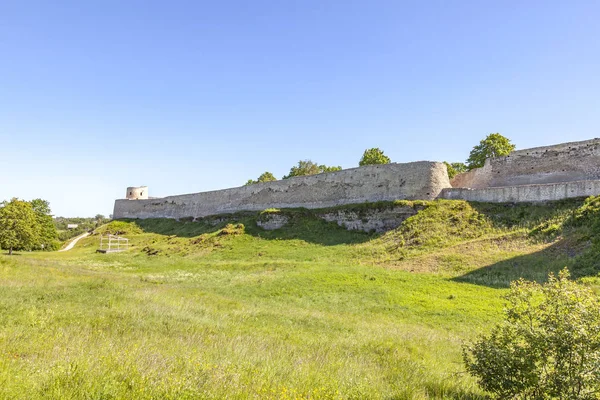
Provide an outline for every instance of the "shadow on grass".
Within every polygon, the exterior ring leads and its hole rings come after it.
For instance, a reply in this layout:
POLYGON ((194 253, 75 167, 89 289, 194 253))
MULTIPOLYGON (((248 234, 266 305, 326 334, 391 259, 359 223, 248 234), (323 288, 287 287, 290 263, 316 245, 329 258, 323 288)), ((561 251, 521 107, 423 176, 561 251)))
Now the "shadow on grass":
POLYGON ((560 239, 548 247, 537 252, 508 259, 471 271, 452 280, 459 282, 464 282, 496 288, 508 288, 511 282, 521 278, 542 283, 546 281, 550 272, 556 274, 565 267, 569 268, 573 277, 577 278, 596 275, 600 270, 597 266, 600 265, 593 260, 588 261, 589 258, 594 256, 595 251, 586 244, 569 237, 560 239))
POLYGON ((243 224, 245 234, 268 240, 300 240, 325 246, 333 246, 343 244, 357 244, 366 242, 376 238, 380 235, 358 231, 350 231, 331 222, 327 222, 310 212, 296 212, 288 214, 289 222, 280 229, 272 230, 265 230, 257 225, 258 213, 239 213, 228 215, 205 218, 197 221, 166 219, 121 220, 121 221, 134 223, 146 233, 153 233, 166 236, 173 236, 191 238, 206 234, 217 234, 229 225, 243 224))
POLYGON ((573 198, 563 200, 547 202, 531 203, 499 203, 467 202, 471 207, 479 213, 485 215, 492 223, 497 228, 534 228, 545 221, 550 222, 558 219, 563 220, 571 218, 576 210, 584 203, 585 198, 573 198))

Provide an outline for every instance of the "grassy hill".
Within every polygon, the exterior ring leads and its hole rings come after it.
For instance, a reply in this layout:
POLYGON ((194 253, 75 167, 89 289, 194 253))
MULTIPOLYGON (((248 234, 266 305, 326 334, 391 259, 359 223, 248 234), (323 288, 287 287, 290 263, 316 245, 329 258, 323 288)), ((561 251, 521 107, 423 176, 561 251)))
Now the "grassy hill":
MULTIPOLYGON (((534 205, 476 204, 462 201, 401 202, 419 211, 395 230, 382 234, 349 231, 318 218, 316 210, 270 210, 287 216, 291 222, 279 230, 265 231, 255 223, 265 215, 248 213, 208 218, 198 222, 165 220, 113 221, 96 232, 112 232, 130 238, 132 246, 128 253, 97 255, 98 235, 85 239, 71 252, 0 257, 0 384, 0 398, 65 398, 140 399, 187 398, 358 399, 485 398, 461 367, 461 344, 486 331, 501 317, 502 297, 511 281, 519 277, 544 281, 548 273, 566 266, 585 284, 598 285, 597 242, 600 199, 593 198, 534 205)), ((344 207, 359 211, 368 207, 393 207, 393 203, 344 207)))

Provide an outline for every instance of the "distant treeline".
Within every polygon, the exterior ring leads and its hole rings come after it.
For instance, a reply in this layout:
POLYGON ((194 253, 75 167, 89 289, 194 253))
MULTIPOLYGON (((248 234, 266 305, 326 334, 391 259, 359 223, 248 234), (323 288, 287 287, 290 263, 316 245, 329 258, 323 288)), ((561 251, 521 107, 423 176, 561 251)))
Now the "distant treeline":
POLYGON ((81 234, 92 230, 103 224, 108 222, 110 219, 100 214, 99 214, 92 218, 80 218, 76 217, 72 218, 62 217, 54 217, 54 225, 58 233, 58 240, 64 241, 80 235, 81 234), (78 226, 77 228, 69 229, 67 225, 74 224, 78 226))

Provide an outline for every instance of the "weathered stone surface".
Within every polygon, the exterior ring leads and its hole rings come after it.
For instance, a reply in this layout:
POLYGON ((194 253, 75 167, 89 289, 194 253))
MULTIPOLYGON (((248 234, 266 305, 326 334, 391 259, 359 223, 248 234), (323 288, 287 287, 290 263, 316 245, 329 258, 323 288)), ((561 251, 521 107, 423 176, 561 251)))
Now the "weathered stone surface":
POLYGON ((274 230, 279 229, 288 224, 289 220, 287 216, 275 213, 263 215, 257 221, 257 225, 262 228, 266 230, 274 230))
POLYGON ((583 181, 566 182, 534 185, 527 185, 504 187, 494 187, 477 189, 465 188, 450 188, 444 189, 440 195, 440 198, 481 202, 535 202, 559 200, 569 198, 582 197, 586 197, 600 194, 600 180, 589 180, 583 181))
POLYGON ((114 218, 165 218, 198 217, 243 211, 260 211, 270 208, 324 208, 348 204, 406 199, 411 200, 421 199, 428 200, 435 199, 443 188, 450 187, 444 163, 420 161, 411 163, 399 164, 374 165, 315 175, 298 177, 272 182, 261 183, 230 189, 144 200, 116 200, 113 214, 114 218))
POLYGON ((371 209, 362 211, 342 210, 338 210, 320 215, 318 216, 329 222, 335 222, 340 226, 350 230, 358 230, 368 232, 374 231, 377 232, 383 232, 397 228, 404 220, 416 214, 417 211, 412 207, 407 207, 398 206, 388 209, 371 209))
POLYGON ((600 179, 600 138, 585 141, 566 143, 557 145, 533 148, 516 151, 505 157, 488 159, 483 167, 458 175, 451 182, 453 187, 470 188, 478 189, 492 187, 501 187, 592 180, 600 179))

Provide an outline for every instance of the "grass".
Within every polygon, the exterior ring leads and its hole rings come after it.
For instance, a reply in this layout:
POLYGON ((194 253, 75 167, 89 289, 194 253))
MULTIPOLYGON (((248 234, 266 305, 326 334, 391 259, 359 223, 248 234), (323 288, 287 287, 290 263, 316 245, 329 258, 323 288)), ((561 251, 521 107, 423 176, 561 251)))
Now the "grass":
POLYGON ((98 236, 83 239, 74 250, 64 253, 29 253, 0 259, 0 398, 21 399, 63 398, 86 399, 247 399, 438 399, 481 399, 486 397, 461 367, 461 344, 488 330, 501 316, 503 296, 510 281, 522 276, 543 281, 549 272, 568 266, 586 283, 597 284, 594 257, 596 202, 577 200, 542 205, 495 205, 448 201, 423 202, 403 205, 418 207, 419 212, 393 231, 380 235, 350 232, 318 218, 318 212, 303 210, 276 210, 291 217, 288 226, 271 232, 256 227, 257 212, 193 221, 162 220, 115 221, 101 230, 121 234, 131 239, 132 247, 127 253, 103 255, 94 252, 98 245, 98 236))

